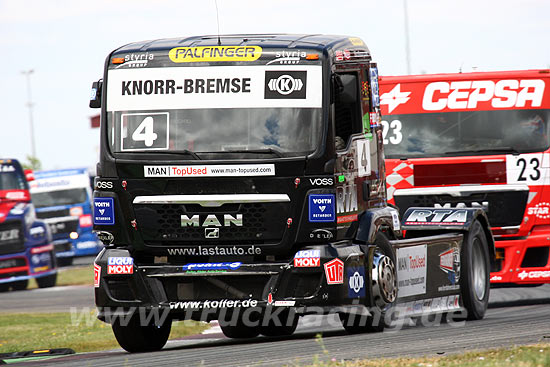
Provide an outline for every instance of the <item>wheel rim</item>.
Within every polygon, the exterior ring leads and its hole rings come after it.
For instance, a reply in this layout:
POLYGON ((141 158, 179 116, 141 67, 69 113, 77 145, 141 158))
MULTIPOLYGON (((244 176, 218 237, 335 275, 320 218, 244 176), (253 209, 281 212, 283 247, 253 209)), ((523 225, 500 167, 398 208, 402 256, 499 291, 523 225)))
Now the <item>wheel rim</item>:
POLYGON ((475 238, 473 242, 473 267, 472 271, 473 279, 473 286, 475 294, 478 300, 483 300, 485 296, 486 290, 486 280, 487 278, 485 266, 485 261, 484 254, 481 247, 481 243, 478 238, 475 238))

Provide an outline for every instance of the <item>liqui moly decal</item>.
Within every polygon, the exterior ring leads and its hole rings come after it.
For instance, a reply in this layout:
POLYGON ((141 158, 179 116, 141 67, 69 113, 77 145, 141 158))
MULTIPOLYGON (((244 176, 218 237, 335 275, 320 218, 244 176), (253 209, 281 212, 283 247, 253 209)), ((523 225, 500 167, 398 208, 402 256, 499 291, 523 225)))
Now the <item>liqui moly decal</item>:
POLYGON ((343 284, 344 272, 344 263, 340 259, 336 258, 324 264, 325 273, 327 282, 328 285, 337 284, 343 284))
POLYGON ((294 259, 294 267, 320 267, 320 250, 301 250, 296 253, 294 259))
POLYGON ((129 257, 109 257, 108 261, 107 274, 133 274, 133 258, 129 257))
POLYGON ((444 112, 478 110, 548 108, 550 104, 550 95, 545 95, 546 85, 546 79, 540 78, 490 78, 474 80, 466 80, 463 76, 455 77, 441 74, 441 80, 435 82, 433 78, 424 82, 416 80, 409 83, 405 78, 401 78, 398 83, 390 82, 380 84, 382 114, 401 114, 431 112, 444 112), (450 80, 455 78, 460 80, 450 80))

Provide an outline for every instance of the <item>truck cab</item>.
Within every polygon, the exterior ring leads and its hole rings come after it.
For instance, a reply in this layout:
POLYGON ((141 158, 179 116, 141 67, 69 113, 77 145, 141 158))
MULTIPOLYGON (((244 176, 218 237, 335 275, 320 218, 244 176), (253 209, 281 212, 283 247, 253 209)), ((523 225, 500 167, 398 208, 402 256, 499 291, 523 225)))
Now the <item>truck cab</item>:
POLYGON ((35 279, 39 287, 50 287, 55 285, 57 276, 56 261, 54 254, 50 230, 44 222, 36 218, 35 209, 31 202, 28 183, 20 163, 14 159, 0 159, 0 291, 15 290, 21 290, 26 289, 30 279, 35 279))
POLYGON ((106 58, 104 78, 93 84, 90 107, 101 107, 101 147, 94 194, 94 228, 106 247, 95 260, 95 294, 101 320, 111 323, 118 342, 128 351, 160 349, 165 344, 172 319, 220 320, 225 335, 239 338, 259 335, 290 335, 295 330, 298 316, 321 310, 328 313, 337 309, 347 331, 382 330, 385 323, 379 319, 393 303, 418 299, 444 301, 446 312, 466 308, 473 319, 483 317, 488 295, 488 266, 493 243, 483 210, 412 210, 401 225, 398 210, 387 205, 377 68, 365 43, 357 37, 277 34, 271 35, 203 36, 132 43, 115 50, 106 58), (473 272, 466 271, 462 294, 453 258, 463 248, 479 251, 477 301, 472 299, 473 272), (282 307, 283 325, 275 325, 266 315, 282 307), (452 258, 447 272, 439 269, 439 256, 447 252, 452 258), (152 312, 165 318, 152 325, 138 315, 152 312), (417 266, 396 268, 399 257, 408 264, 409 257, 416 259, 417 266), (427 282, 428 261, 438 271, 427 282), (406 281, 398 294, 398 274, 406 281), (407 228, 411 238, 403 240, 403 229, 407 228), (439 236, 421 237, 432 230, 439 236))

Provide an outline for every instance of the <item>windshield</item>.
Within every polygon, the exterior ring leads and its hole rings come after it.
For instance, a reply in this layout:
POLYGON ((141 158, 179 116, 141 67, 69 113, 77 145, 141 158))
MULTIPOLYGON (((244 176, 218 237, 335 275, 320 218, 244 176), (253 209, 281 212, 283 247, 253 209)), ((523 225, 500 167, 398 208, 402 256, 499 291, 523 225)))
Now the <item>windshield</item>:
POLYGON ((289 108, 266 108, 262 109, 246 108, 237 109, 202 109, 168 110, 163 113, 140 111, 109 113, 110 134, 115 134, 110 137, 112 152, 139 151, 175 151, 212 152, 272 149, 284 155, 301 155, 313 152, 318 144, 320 130, 321 109, 289 108))
POLYGON ((301 156, 311 153, 319 146, 322 123, 322 67, 318 65, 293 65, 267 64, 260 65, 230 63, 226 66, 181 66, 177 63, 159 63, 147 68, 113 68, 108 71, 107 92, 107 127, 111 151, 115 153, 133 152, 186 153, 195 159, 201 159, 200 153, 234 151, 256 153, 269 153, 275 156, 301 156))
POLYGON ((74 188, 76 189, 71 189, 52 191, 37 193, 31 193, 32 201, 36 208, 56 206, 70 205, 83 203, 87 201, 87 194, 85 188, 74 188))
POLYGON ((18 168, 13 165, 9 164, 0 164, 0 190, 23 190, 27 189, 26 179, 22 173, 18 168))
POLYGON ((385 154, 387 158, 412 158, 427 157, 515 153, 538 152, 546 150, 550 145, 550 126, 548 122, 550 117, 550 110, 543 109, 539 110, 525 110, 479 111, 390 115, 385 116, 382 122, 385 148, 385 154))

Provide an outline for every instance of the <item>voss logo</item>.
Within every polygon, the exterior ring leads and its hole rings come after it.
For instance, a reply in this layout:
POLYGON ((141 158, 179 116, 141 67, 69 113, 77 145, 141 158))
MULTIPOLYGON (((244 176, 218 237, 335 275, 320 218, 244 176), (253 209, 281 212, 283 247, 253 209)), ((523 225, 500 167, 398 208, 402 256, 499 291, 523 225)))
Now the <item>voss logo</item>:
POLYGON ((490 102, 491 107, 496 108, 531 107, 541 107, 545 86, 544 80, 538 79, 527 79, 525 80, 500 80, 496 82, 488 80, 442 82, 434 82, 427 85, 425 89, 422 104, 423 109, 427 111, 440 111, 446 109, 454 110, 465 109, 476 109, 482 107, 477 105, 486 102, 490 102))
POLYGON ((113 187, 113 183, 108 181, 98 181, 97 180, 95 189, 112 189, 113 187))
POLYGON ((310 178, 309 180, 312 186, 328 186, 333 185, 334 180, 332 179, 334 178, 314 178, 316 179, 310 178))
POLYGON ((264 99, 306 99, 306 85, 307 71, 266 71, 265 76, 265 80, 266 82, 264 99))

